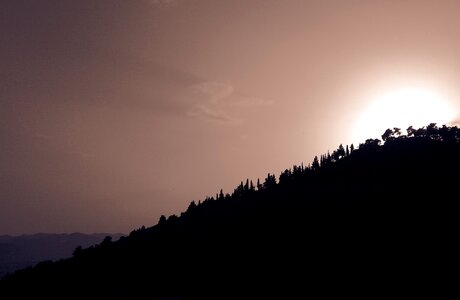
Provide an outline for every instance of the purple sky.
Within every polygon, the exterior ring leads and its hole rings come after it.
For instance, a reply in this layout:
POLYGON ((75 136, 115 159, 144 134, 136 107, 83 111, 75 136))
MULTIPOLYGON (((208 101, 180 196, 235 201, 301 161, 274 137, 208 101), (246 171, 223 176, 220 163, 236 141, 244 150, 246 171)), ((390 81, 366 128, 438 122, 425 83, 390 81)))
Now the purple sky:
POLYGON ((166 0, 77 0, 0 0, 0 234, 15 234, 41 232, 128 232, 136 227, 155 224, 161 214, 181 213, 191 201, 213 195, 222 188, 229 193, 241 180, 263 178, 268 172, 277 173, 294 164, 311 162, 313 156, 336 148, 341 143, 350 143, 354 123, 371 100, 386 91, 408 84, 441 90, 456 110, 459 106, 460 68, 460 1, 378 1, 166 0))

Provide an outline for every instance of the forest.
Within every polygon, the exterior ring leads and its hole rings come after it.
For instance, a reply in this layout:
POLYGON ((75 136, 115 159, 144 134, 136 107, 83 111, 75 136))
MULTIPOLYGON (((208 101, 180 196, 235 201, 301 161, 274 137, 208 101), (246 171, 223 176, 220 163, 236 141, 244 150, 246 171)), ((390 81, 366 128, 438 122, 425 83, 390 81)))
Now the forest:
POLYGON ((381 139, 369 139, 358 145, 339 145, 336 150, 314 157, 311 163, 292 166, 277 176, 271 173, 261 180, 244 179, 230 194, 220 190, 214 196, 192 202, 181 215, 162 216, 154 226, 135 229, 127 236, 115 241, 108 237, 99 245, 87 248, 77 247, 71 258, 54 262, 46 261, 9 275, 0 281, 0 292, 7 299, 43 298, 52 299, 197 299, 283 298, 317 296, 406 296, 420 294, 438 297, 451 292, 457 257, 459 172, 460 168, 460 129, 455 126, 438 126, 434 123, 418 129, 408 127, 405 135, 400 128, 386 129, 381 139))

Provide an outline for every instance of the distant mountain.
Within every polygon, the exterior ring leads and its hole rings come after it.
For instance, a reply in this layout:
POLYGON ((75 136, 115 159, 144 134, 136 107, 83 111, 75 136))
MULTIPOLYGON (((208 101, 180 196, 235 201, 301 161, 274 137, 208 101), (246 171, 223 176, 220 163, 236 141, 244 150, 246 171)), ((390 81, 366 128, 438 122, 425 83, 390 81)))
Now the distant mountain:
POLYGON ((222 192, 201 202, 192 202, 186 211, 179 216, 161 217, 157 225, 132 231, 130 235, 114 242, 107 238, 97 246, 75 251, 72 258, 54 263, 44 261, 33 268, 22 270, 0 281, 0 294, 7 299, 44 298, 49 299, 296 299, 338 297, 387 298, 400 297, 449 298, 457 293, 459 206, 460 130, 456 127, 430 125, 419 129, 407 128, 408 135, 402 135, 398 128, 387 130, 382 137, 384 144, 378 139, 370 139, 356 147, 341 146, 331 153, 315 157, 311 165, 295 166, 282 172, 278 178, 271 174, 262 182, 243 181, 230 195, 222 192))
POLYGON ((110 236, 114 239, 119 239, 123 234, 109 234, 105 233, 91 234, 74 233, 70 234, 47 234, 41 233, 38 234, 14 236, 6 235, 0 235, 0 278, 7 274, 23 268, 30 267, 41 261, 50 260, 56 260, 71 257, 73 252, 78 246, 87 247, 100 243, 106 236, 110 236))

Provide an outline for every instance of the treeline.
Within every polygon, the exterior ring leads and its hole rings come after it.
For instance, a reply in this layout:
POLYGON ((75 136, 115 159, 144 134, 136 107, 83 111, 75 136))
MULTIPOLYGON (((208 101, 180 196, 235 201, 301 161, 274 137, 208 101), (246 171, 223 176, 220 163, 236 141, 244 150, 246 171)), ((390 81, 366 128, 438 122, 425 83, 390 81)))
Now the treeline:
MULTIPOLYGON (((177 228, 186 224, 192 219, 214 219, 214 213, 220 217, 224 215, 229 216, 235 211, 243 211, 260 206, 261 202, 270 205, 279 194, 291 189, 289 194, 298 193, 298 187, 317 183, 317 177, 331 172, 340 160, 353 156, 360 157, 352 162, 356 166, 363 161, 367 161, 366 157, 371 156, 382 146, 382 142, 394 151, 403 151, 398 147, 407 148, 408 143, 417 148, 423 144, 434 142, 441 142, 445 144, 460 144, 460 129, 456 126, 446 126, 438 127, 434 122, 427 126, 415 129, 411 126, 406 129, 407 134, 403 134, 400 128, 387 129, 382 135, 382 139, 368 139, 356 147, 352 144, 344 147, 341 143, 337 149, 319 156, 315 156, 311 164, 305 164, 296 165, 281 172, 277 179, 275 174, 268 173, 266 178, 262 181, 258 178, 255 184, 249 179, 240 182, 232 193, 224 193, 222 189, 215 196, 207 197, 203 200, 191 201, 187 209, 178 216, 174 214, 167 217, 162 214, 156 226, 147 228, 143 226, 132 231, 128 236, 136 238, 150 235, 161 227, 177 228)), ((80 256, 109 247, 111 243, 111 238, 107 236, 101 244, 84 249, 77 247, 74 252, 74 256, 80 256)), ((349 174, 342 174, 346 176, 352 176, 353 170, 349 170, 349 174)), ((125 241, 128 237, 121 237, 121 243, 125 241)), ((303 197, 309 198, 307 194, 303 197)))
MULTIPOLYGON (((241 181, 231 194, 227 193, 225 195, 222 189, 213 197, 207 197, 202 201, 192 201, 189 206, 186 212, 182 213, 181 217, 186 216, 188 212, 194 211, 199 207, 205 207, 210 205, 215 201, 237 201, 242 198, 249 197, 257 191, 273 191, 278 185, 282 186, 300 180, 307 180, 315 171, 331 167, 340 160, 359 153, 359 155, 368 155, 382 145, 382 141, 388 145, 396 145, 400 142, 409 140, 406 139, 414 139, 410 142, 425 141, 435 141, 455 144, 460 143, 460 129, 456 126, 449 126, 445 125, 438 127, 436 123, 432 123, 426 126, 416 129, 411 126, 406 129, 407 134, 403 134, 400 128, 387 129, 382 135, 382 140, 378 139, 368 139, 364 142, 359 144, 356 149, 353 144, 344 146, 340 144, 337 149, 319 156, 315 156, 312 162, 304 167, 303 163, 294 166, 281 172, 277 180, 275 174, 268 173, 266 178, 262 182, 258 178, 255 185, 252 180, 248 179, 241 181)), ((169 222, 175 222, 179 217, 173 214, 167 218, 162 214, 158 223, 160 226, 169 222)), ((144 227, 132 232, 136 233, 145 229, 144 227)))
MULTIPOLYGON (((309 297, 317 294, 326 295, 392 295, 405 289, 414 290, 407 282, 407 277, 423 285, 424 296, 430 295, 426 287, 437 287, 437 281, 449 282, 443 267, 449 265, 454 256, 456 227, 458 212, 458 171, 460 167, 460 132, 458 128, 431 124, 418 130, 409 127, 405 136, 398 128, 389 129, 382 135, 382 139, 369 139, 356 147, 340 145, 336 150, 314 158, 310 165, 299 164, 285 170, 278 176, 269 173, 264 180, 243 180, 230 195, 220 190, 215 196, 191 202, 186 211, 178 216, 161 216, 156 226, 139 228, 114 243, 109 237, 97 246, 86 249, 76 248, 73 258, 56 262, 44 262, 33 268, 20 271, 0 281, 0 291, 10 299, 20 299, 42 296, 48 299, 79 299, 83 298, 122 299, 154 299, 177 298, 184 299, 269 298, 280 292, 280 298, 309 297)), ((444 288, 435 290, 437 297, 449 289, 444 288)))

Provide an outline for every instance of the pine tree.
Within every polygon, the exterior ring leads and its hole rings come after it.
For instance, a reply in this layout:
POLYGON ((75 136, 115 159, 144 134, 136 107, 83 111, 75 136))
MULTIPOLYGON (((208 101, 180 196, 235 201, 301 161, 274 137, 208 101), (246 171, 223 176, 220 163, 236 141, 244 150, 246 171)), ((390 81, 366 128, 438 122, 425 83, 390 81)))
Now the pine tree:
POLYGON ((337 150, 336 155, 337 153, 337 160, 345 156, 346 152, 345 154, 345 150, 342 144, 340 144, 338 149, 337 150))
POLYGON ((249 191, 249 179, 247 179, 245 185, 244 184, 244 189, 242 189, 246 192, 249 191))
POLYGON ((312 170, 316 170, 320 168, 320 164, 319 163, 318 158, 319 157, 315 156, 313 161, 312 164, 312 170))

